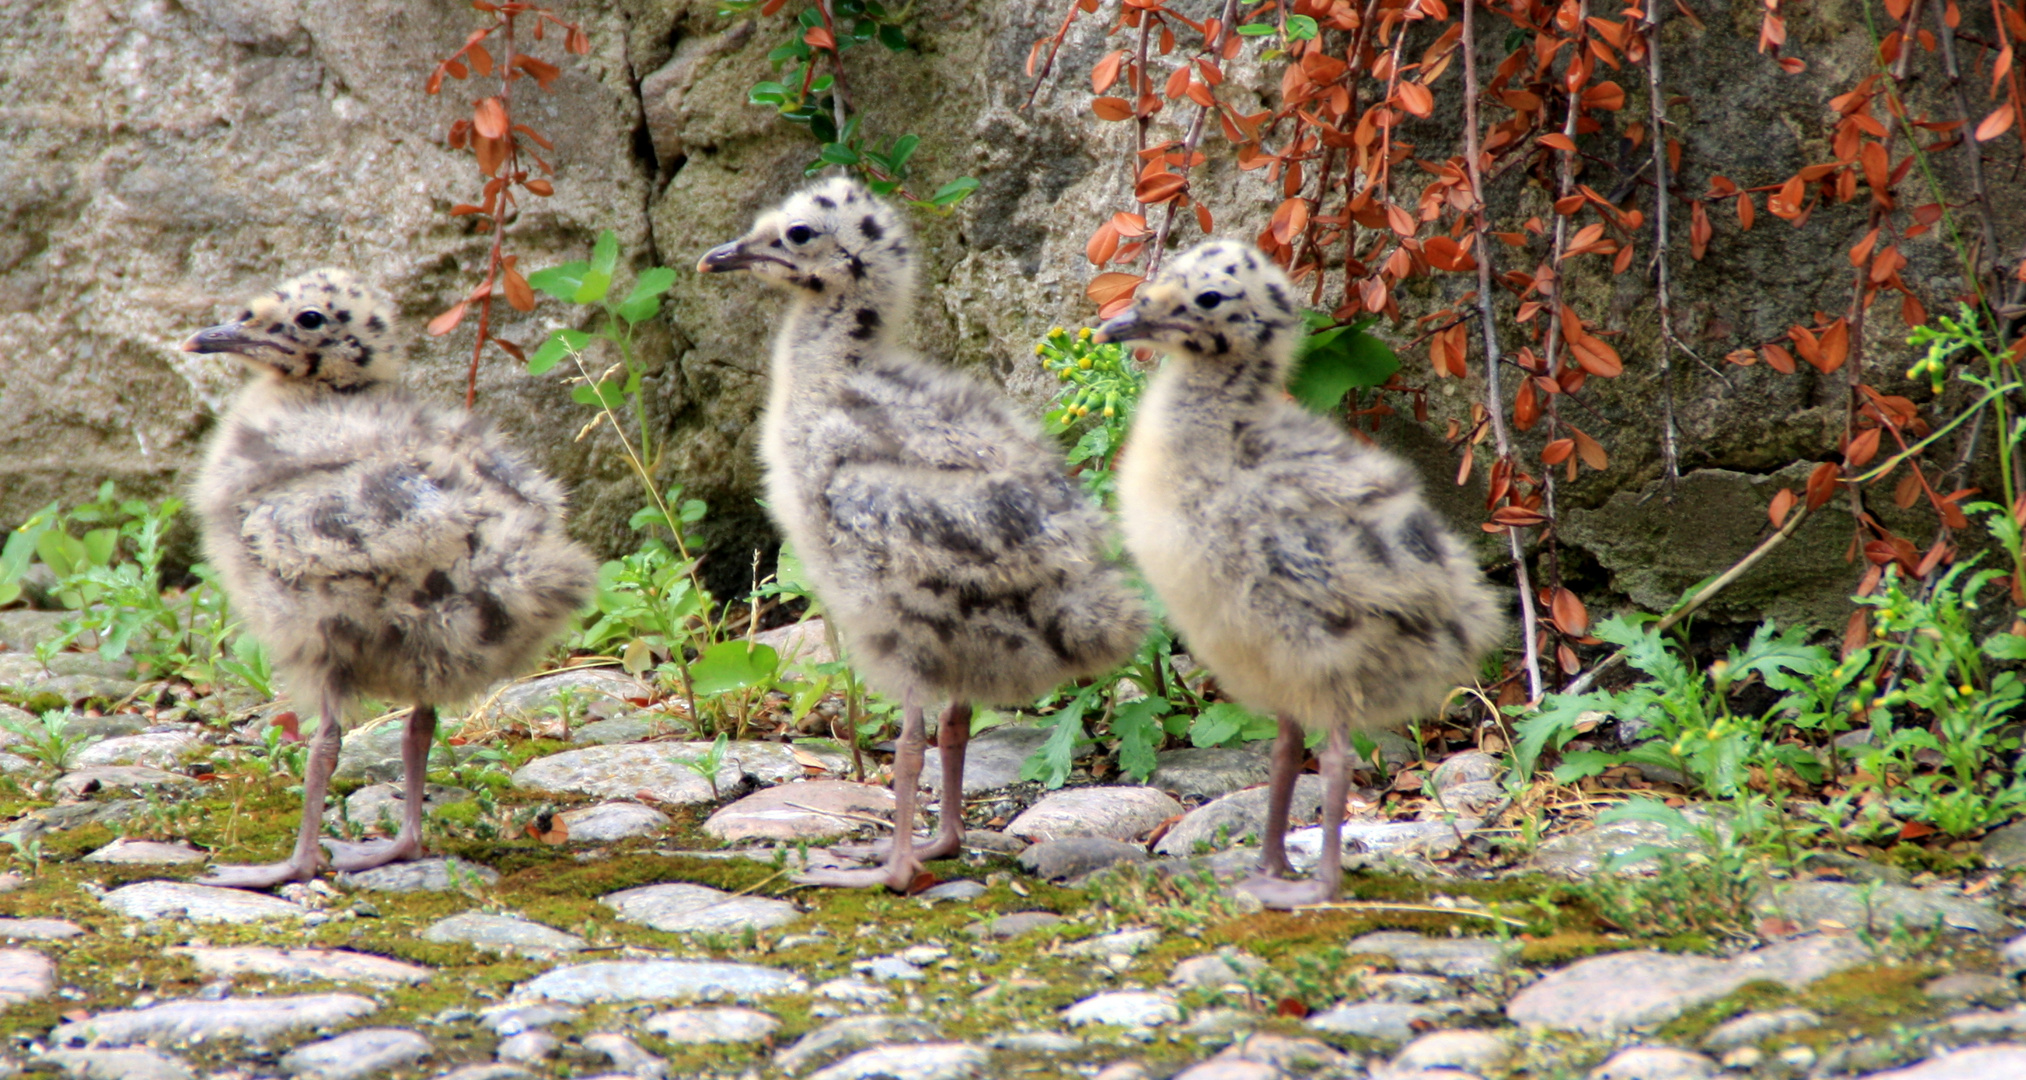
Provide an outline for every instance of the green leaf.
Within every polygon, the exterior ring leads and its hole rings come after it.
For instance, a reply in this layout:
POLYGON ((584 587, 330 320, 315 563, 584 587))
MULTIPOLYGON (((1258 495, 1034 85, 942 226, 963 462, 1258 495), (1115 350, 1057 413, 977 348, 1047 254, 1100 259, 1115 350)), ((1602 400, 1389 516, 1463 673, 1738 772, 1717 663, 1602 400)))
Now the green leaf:
MULTIPOLYGON (((1516 739, 1513 750, 1513 783, 1522 784, 1531 778, 1534 767, 1543 753, 1550 748, 1558 750, 1579 732, 1578 726, 1586 712, 1609 710, 1613 703, 1611 696, 1603 691, 1574 696, 1549 694, 1534 715, 1525 717, 1514 724, 1516 739)), ((1525 711, 1524 706, 1509 706, 1508 711, 1515 715, 1525 711)))
POLYGON ((1198 748, 1228 745, 1236 741, 1272 736, 1278 728, 1272 719, 1258 716, 1239 705, 1227 702, 1214 704, 1203 710, 1192 727, 1190 734, 1192 744, 1198 748))
POLYGON ((615 232, 609 229, 601 232, 594 246, 593 256, 582 283, 572 299, 579 304, 597 303, 604 299, 611 285, 612 277, 619 255, 619 243, 615 232))
POLYGON ((932 205, 944 208, 952 206, 966 198, 979 187, 979 180, 966 176, 952 181, 940 188, 929 200, 932 205))
POLYGON ((878 38, 883 45, 893 52, 901 52, 906 50, 909 46, 904 33, 899 27, 890 25, 881 27, 878 33, 878 38))
POLYGON ((1041 781, 1046 788, 1053 789, 1061 787, 1070 772, 1075 747, 1085 739, 1082 718, 1089 704, 1091 691, 1087 689, 1061 708, 1055 716, 1055 728, 1049 737, 1022 765, 1020 779, 1028 781, 1041 781))
POLYGON ((819 160, 827 164, 849 167, 859 164, 862 156, 850 147, 839 143, 827 143, 819 151, 819 160))
POLYGON ((2026 637, 2007 632, 1995 634, 1985 642, 1982 648, 1985 654, 1995 659, 2006 660, 2026 660, 2026 637))
POLYGON ((1608 769, 1620 763, 1620 757, 1616 754, 1599 751, 1571 751, 1563 755, 1561 764, 1553 772, 1554 781, 1563 784, 1573 784, 1582 779, 1599 775, 1608 769))
POLYGON ((1304 15, 1290 15, 1287 20, 1287 35, 1292 40, 1311 40, 1317 38, 1319 34, 1319 26, 1314 18, 1304 15))
POLYGON ((1242 36, 1251 37, 1268 36, 1277 33, 1277 27, 1271 24, 1263 23, 1244 24, 1237 28, 1237 33, 1242 36))
POLYGON ((912 134, 906 134, 897 139, 894 143, 889 154, 889 158, 893 166, 897 170, 904 167, 920 143, 920 136, 912 134))
POLYGON ((779 82, 763 81, 753 85, 749 90, 749 104, 778 106, 789 99, 790 91, 779 82))
POLYGON ((1351 389, 1381 385, 1401 367, 1400 359, 1383 340, 1364 331, 1362 324, 1331 328, 1309 336, 1305 341, 1289 383, 1289 392, 1314 413, 1327 414, 1334 412, 1351 389))
POLYGON ((623 384, 614 379, 596 385, 580 384, 572 388, 572 397, 576 402, 589 406, 617 409, 624 404, 623 384))
POLYGON ((1135 781, 1143 783, 1149 778, 1157 763, 1155 752, 1166 734, 1159 717, 1171 711, 1172 705, 1164 698, 1150 696, 1123 704, 1116 709, 1111 722, 1111 732, 1120 739, 1118 753, 1121 770, 1135 781))
POLYGON ((706 649, 689 667, 693 691, 700 696, 712 696, 763 684, 772 681, 779 664, 778 654, 772 647, 736 640, 717 643, 706 649))
POLYGON ((1105 425, 1098 425, 1085 432, 1066 457, 1067 463, 1074 465, 1094 457, 1101 457, 1111 451, 1112 432, 1105 425))
POLYGON ((88 532, 83 540, 84 551, 91 565, 98 567, 108 566, 116 552, 119 536, 118 530, 111 528, 100 528, 88 532))
POLYGON ((62 532, 51 530, 41 534, 36 541, 37 554, 42 562, 49 567, 60 578, 68 578, 84 568, 86 554, 82 543, 62 532))
POLYGON ((529 275, 527 279, 531 286, 556 299, 568 302, 575 302, 575 295, 582 286, 584 278, 589 269, 589 264, 583 261, 572 261, 559 266, 537 271, 529 275))
POLYGON ((628 297, 618 306, 617 313, 630 324, 637 324, 654 316, 660 309, 660 298, 675 282, 675 271, 666 267, 654 267, 642 273, 628 297))
POLYGON ((568 328, 559 328, 553 332, 540 348, 527 361, 527 372, 532 375, 541 375, 552 369, 572 351, 582 352, 594 338, 591 334, 568 328))

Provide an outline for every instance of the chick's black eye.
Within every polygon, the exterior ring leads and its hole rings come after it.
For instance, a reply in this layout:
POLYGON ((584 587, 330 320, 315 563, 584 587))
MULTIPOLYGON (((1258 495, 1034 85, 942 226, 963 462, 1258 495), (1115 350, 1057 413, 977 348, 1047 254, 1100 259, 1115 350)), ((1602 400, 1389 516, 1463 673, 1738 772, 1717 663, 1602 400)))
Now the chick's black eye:
POLYGON ((326 318, 321 312, 314 310, 307 310, 298 314, 294 321, 300 327, 307 330, 315 330, 326 324, 326 318))
POLYGON ((1215 308, 1226 298, 1213 291, 1206 291, 1201 293, 1195 298, 1195 302, 1201 309, 1208 310, 1215 308))
POLYGON ((785 237, 789 243, 798 245, 805 244, 812 240, 815 235, 815 231, 807 225, 798 224, 790 227, 786 232, 785 237))

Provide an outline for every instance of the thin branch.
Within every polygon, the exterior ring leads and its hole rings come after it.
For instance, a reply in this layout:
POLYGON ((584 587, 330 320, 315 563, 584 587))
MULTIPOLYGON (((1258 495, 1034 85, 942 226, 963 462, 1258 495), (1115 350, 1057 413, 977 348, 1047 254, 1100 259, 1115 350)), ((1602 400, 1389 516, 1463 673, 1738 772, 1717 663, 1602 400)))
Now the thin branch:
POLYGON ((831 49, 833 74, 832 103, 835 122, 841 137, 847 122, 847 109, 850 97, 841 52, 842 44, 838 36, 831 12, 831 0, 817 0, 816 6, 825 29, 831 36, 832 45, 831 49))
POLYGON ((486 344, 490 339, 490 316, 495 298, 500 289, 500 273, 503 263, 503 243, 508 205, 512 201, 511 178, 518 170, 518 140, 513 130, 510 96, 515 52, 514 35, 516 14, 511 8, 501 12, 503 49, 499 63, 500 81, 499 101, 504 118, 506 155, 497 175, 508 180, 500 186, 492 217, 493 233, 488 259, 486 280, 481 289, 479 316, 467 378, 466 409, 472 408, 475 402, 477 374, 486 344))
MULTIPOLYGON (((1716 579, 1684 601, 1655 625, 1655 632, 1664 632, 1693 614, 1787 540, 1811 514, 1804 501, 1793 507, 1781 529, 1761 543, 1716 579)), ((1597 663, 1569 684, 1561 693, 1572 695, 1585 692, 1602 672, 1626 658, 1627 650, 1621 648, 1597 663)))
MULTIPOLYGON (((2001 254, 1997 241, 1990 196, 1983 171, 1981 145, 1973 138, 1963 138, 1961 144, 1976 203, 1982 241, 1982 260, 1995 270, 2001 254)), ((1958 120, 1966 132, 1974 129, 1973 119, 1963 86, 1955 48, 1956 34, 1943 11, 1937 9, 1935 13, 1941 54, 1958 120)), ((1982 274, 1973 265, 1971 286, 1988 301, 1982 274)))
MULTIPOLYGON (((1511 441, 1505 422, 1499 384, 1500 351, 1492 299, 1491 251, 1486 213, 1486 197, 1481 175, 1478 102, 1480 90, 1477 73, 1473 14, 1477 0, 1464 0, 1462 41, 1466 87, 1465 114, 1466 167, 1473 194, 1472 225, 1478 268, 1478 299, 1486 358, 1486 398, 1496 446, 1501 460, 1511 459, 1511 441)), ((1531 700, 1538 701, 1543 693, 1538 636, 1538 623, 1524 549, 1517 528, 1506 528, 1513 559, 1521 610, 1525 660, 1531 700)))
POLYGON ((1053 39, 1047 56, 1041 68, 1034 76, 1034 82, 1026 99, 1019 108, 1023 111, 1032 106, 1041 87, 1046 84, 1052 72, 1057 56, 1080 9, 1076 0, 1069 0, 1065 17, 1053 39))
POLYGON ((1647 0, 1649 6, 1646 37, 1649 66, 1649 96, 1651 120, 1652 164, 1656 194, 1656 239, 1655 243, 1656 297, 1661 334, 1658 369, 1662 393, 1663 426, 1661 444, 1665 489, 1670 499, 1679 479, 1679 450, 1671 361, 1672 351, 1677 339, 1672 327, 1670 276, 1668 253, 1671 186, 1666 151, 1667 143, 1660 40, 1663 0, 1647 0))

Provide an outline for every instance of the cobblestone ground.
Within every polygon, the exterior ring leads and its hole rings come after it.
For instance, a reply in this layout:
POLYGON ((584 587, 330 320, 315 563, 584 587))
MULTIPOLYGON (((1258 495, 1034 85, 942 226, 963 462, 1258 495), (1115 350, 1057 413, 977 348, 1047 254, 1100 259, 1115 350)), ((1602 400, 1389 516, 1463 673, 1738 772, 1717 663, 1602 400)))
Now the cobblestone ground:
MULTIPOLYGON (((279 704, 166 699, 114 666, 66 653, 48 669, 0 651, 0 688, 43 708, 88 699, 126 703, 101 711, 75 710, 66 737, 92 740, 57 767, 18 736, 0 752, 0 837, 11 845, 11 869, 0 878, 0 1072, 125 1077, 1186 1077, 1188 1080, 1869 1077, 1877 1080, 2018 1080, 2026 1075, 2025 937, 2015 937, 2026 881, 1962 858, 1964 870, 1915 869, 1826 855, 1779 875, 1728 930, 1684 916, 1673 931, 1625 927, 1598 898, 1610 853, 1680 841, 1637 823, 1570 831, 1527 847, 1511 825, 1495 760, 1473 750, 1421 768, 1429 796, 1418 815, 1354 819, 1348 900, 1322 911, 1250 911, 1220 888, 1251 861, 1265 760, 1250 750, 1166 752, 1150 786, 1078 782, 1052 794, 1017 781, 1019 765, 1047 731, 1013 722, 981 733, 965 783, 971 830, 965 856, 933 865, 939 883, 914 898, 796 888, 788 874, 804 865, 848 865, 889 824, 892 797, 879 787, 850 781, 849 753, 823 740, 731 743, 713 770, 709 744, 684 740, 672 718, 634 707, 645 689, 608 670, 563 673, 512 686, 441 745, 428 801, 435 857, 267 894, 191 885, 215 853, 221 860, 272 858, 285 849, 298 798, 279 704)), ((349 794, 328 820, 335 835, 371 833, 398 816, 398 718, 353 731, 339 773, 349 794)), ((1658 923, 1709 902, 1691 882, 1643 893, 1658 923)), ((1313 817, 1321 785, 1303 781, 1297 812, 1313 817)), ((1296 835, 1296 857, 1314 860, 1314 831, 1296 835)), ((1985 866, 2015 855, 1995 836, 1985 866)), ((1403 765, 1412 746, 1383 745, 1403 765)))

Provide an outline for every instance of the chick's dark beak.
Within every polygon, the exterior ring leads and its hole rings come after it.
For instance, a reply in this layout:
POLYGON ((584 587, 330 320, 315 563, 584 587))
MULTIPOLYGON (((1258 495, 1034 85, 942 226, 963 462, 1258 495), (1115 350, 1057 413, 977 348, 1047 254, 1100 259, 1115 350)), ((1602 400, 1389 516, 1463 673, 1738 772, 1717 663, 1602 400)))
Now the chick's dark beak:
POLYGON ((699 273, 725 272, 749 268, 762 259, 746 251, 744 239, 723 244, 708 251, 700 259, 696 268, 699 273))
POLYGON ((1105 322, 1094 331, 1093 339, 1099 343, 1112 342, 1125 342, 1148 339, 1156 329, 1152 323, 1144 318, 1140 308, 1136 306, 1105 322))
POLYGON ((181 347, 183 351, 198 353, 226 353, 246 355, 255 350, 275 348, 273 344, 260 338, 249 336, 239 323, 230 323, 207 328, 200 331, 185 341, 181 347))

